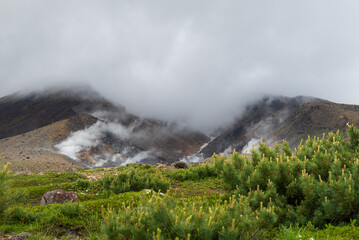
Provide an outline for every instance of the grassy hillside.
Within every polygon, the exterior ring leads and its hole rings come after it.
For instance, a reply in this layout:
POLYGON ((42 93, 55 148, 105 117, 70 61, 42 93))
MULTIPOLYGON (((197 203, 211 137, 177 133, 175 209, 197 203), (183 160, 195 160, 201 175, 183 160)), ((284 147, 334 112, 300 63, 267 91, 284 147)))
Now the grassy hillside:
POLYGON ((117 168, 82 170, 78 172, 47 172, 43 174, 15 175, 4 168, 0 175, 0 233, 9 235, 27 231, 33 235, 30 239, 229 239, 359 239, 359 229, 356 222, 359 215, 359 132, 354 126, 349 126, 347 132, 349 137, 345 139, 340 133, 330 133, 322 138, 309 138, 292 153, 286 142, 271 148, 262 143, 258 150, 253 150, 250 155, 241 155, 235 152, 227 157, 214 155, 209 163, 191 166, 187 169, 168 170, 148 165, 139 165, 133 164, 117 168), (77 192, 80 202, 76 203, 58 204, 39 206, 40 200, 44 192, 59 189, 77 192))

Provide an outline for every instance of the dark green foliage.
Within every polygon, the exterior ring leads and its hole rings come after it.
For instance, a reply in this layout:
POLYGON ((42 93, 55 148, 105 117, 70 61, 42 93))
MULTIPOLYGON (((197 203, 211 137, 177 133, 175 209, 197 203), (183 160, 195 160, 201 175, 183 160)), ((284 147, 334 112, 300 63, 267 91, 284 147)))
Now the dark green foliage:
POLYGON ((258 150, 253 149, 250 155, 242 155, 235 152, 229 156, 213 156, 213 163, 192 165, 187 169, 177 169, 171 170, 157 169, 153 166, 132 164, 119 168, 81 170, 81 173, 65 172, 60 174, 52 172, 22 176, 6 175, 11 177, 0 191, 6 192, 6 197, 20 189, 29 193, 22 204, 6 205, 6 213, 0 226, 0 232, 18 232, 30 231, 35 236, 47 236, 43 239, 69 239, 62 235, 70 232, 81 239, 104 239, 106 234, 108 239, 275 239, 298 239, 299 234, 304 239, 358 239, 358 227, 354 226, 359 214, 359 144, 359 130, 349 125, 346 139, 339 133, 330 133, 320 139, 316 137, 309 137, 292 152, 286 142, 271 148, 261 143, 258 150), (43 194, 54 189, 61 189, 77 192, 80 202, 60 205, 37 206, 43 194), (152 193, 148 194, 141 189, 151 189, 167 193, 165 195, 152 193), (85 175, 92 179, 101 179, 93 182, 87 181, 85 175))
POLYGON ((359 188, 358 184, 359 176, 358 131, 352 126, 348 126, 348 135, 352 136, 348 143, 339 132, 329 134, 321 139, 317 138, 310 138, 293 153, 289 151, 287 143, 283 145, 281 150, 277 145, 273 149, 261 143, 258 151, 252 149, 252 158, 234 153, 227 162, 224 157, 215 156, 215 166, 226 183, 228 189, 248 197, 251 208, 256 211, 261 203, 265 206, 272 203, 276 206, 276 212, 281 223, 297 222, 303 224, 310 220, 317 226, 323 226, 328 223, 336 224, 347 222, 351 219, 357 219, 359 212, 359 188))
POLYGON ((121 208, 118 212, 111 209, 104 211, 104 217, 105 223, 104 230, 109 239, 205 239, 247 239, 264 236, 266 232, 266 229, 270 229, 276 221, 276 215, 270 205, 268 208, 263 207, 257 211, 252 212, 246 199, 240 196, 237 200, 233 197, 226 201, 222 202, 218 200, 213 204, 209 204, 205 201, 194 202, 177 200, 170 197, 162 197, 158 195, 153 195, 151 199, 143 203, 137 207, 127 207, 121 208))
POLYGON ((197 180, 206 178, 211 177, 216 177, 218 174, 217 170, 213 164, 203 164, 199 165, 192 165, 187 169, 178 169, 166 172, 166 176, 174 180, 184 181, 189 180, 197 180))
POLYGON ((156 191, 160 190, 165 192, 169 189, 170 185, 169 181, 162 176, 159 172, 155 172, 151 173, 146 171, 140 171, 136 169, 130 169, 130 170, 118 173, 118 176, 113 176, 105 177, 101 180, 104 191, 108 192, 112 192, 116 194, 132 191, 138 191, 144 189, 152 189, 156 191))
POLYGON ((25 224, 29 224, 38 231, 44 231, 48 234, 55 236, 58 236, 70 230, 75 232, 80 235, 84 235, 90 230, 93 232, 101 232, 101 221, 102 209, 104 206, 118 209, 124 206, 135 206, 144 199, 147 199, 147 194, 143 192, 137 193, 131 192, 129 193, 120 194, 110 198, 88 201, 81 203, 68 203, 61 205, 55 204, 44 206, 37 206, 37 207, 26 205, 20 205, 10 210, 7 220, 7 224, 17 225, 18 224, 22 225, 25 224))
POLYGON ((216 178, 203 178, 205 179, 192 180, 180 181, 176 181, 172 182, 172 187, 168 193, 166 194, 169 194, 174 197, 181 198, 188 198, 196 196, 205 197, 217 196, 220 194, 225 194, 224 187, 224 182, 222 179, 216 178))
POLYGON ((275 236, 271 237, 271 239, 280 240, 297 240, 301 239, 306 240, 315 240, 319 239, 334 240, 348 240, 359 239, 359 227, 354 225, 357 221, 353 220, 350 225, 337 227, 339 226, 325 225, 325 229, 317 229, 312 226, 310 222, 306 226, 300 227, 298 224, 294 226, 292 224, 288 227, 282 226, 276 231, 275 236))
POLYGON ((85 190, 89 188, 90 186, 90 182, 86 181, 87 180, 78 179, 76 182, 76 184, 78 188, 78 189, 85 190))
POLYGON ((18 187, 39 186, 48 186, 50 185, 68 182, 75 182, 79 179, 84 179, 86 178, 83 174, 67 171, 59 173, 49 171, 42 174, 20 175, 15 178, 11 181, 11 186, 14 187, 18 187))
POLYGON ((2 170, 0 170, 0 223, 4 221, 6 212, 10 206, 20 201, 24 198, 25 194, 21 191, 17 190, 18 191, 12 191, 10 190, 8 169, 10 165, 10 163, 8 163, 8 164, 4 166, 2 170))

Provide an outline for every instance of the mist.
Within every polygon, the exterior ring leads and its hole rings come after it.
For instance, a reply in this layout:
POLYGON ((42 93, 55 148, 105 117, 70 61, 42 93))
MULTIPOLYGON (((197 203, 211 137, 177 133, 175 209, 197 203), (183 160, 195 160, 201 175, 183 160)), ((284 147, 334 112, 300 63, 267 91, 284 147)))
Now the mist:
POLYGON ((36 0, 32 1, 2 0, 0 4, 0 96, 21 90, 43 88, 54 85, 89 84, 107 98, 123 105, 131 112, 147 117, 179 122, 199 130, 213 129, 230 122, 243 111, 246 105, 268 94, 289 96, 304 95, 317 97, 337 102, 359 104, 359 44, 359 33, 357 29, 359 21, 359 2, 352 0, 339 1, 329 0, 309 1, 264 0, 214 1, 154 1, 36 0))

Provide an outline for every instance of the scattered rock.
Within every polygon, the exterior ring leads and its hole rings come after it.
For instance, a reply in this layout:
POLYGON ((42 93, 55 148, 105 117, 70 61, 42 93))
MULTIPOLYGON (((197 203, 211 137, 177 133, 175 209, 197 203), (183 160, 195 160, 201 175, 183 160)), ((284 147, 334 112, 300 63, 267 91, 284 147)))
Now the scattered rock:
POLYGON ((30 236, 31 238, 31 234, 27 232, 23 232, 25 233, 22 233, 14 235, 2 235, 0 232, 0 239, 3 240, 1 239, 16 240, 25 240, 29 238, 30 236))
POLYGON ((144 189, 144 190, 148 195, 151 191, 151 189, 144 189))
POLYGON ((62 204, 66 202, 79 202, 77 194, 73 192, 61 190, 62 189, 56 189, 56 190, 48 192, 44 194, 41 200, 40 205, 47 205, 51 204, 56 203, 62 204))
POLYGON ((188 168, 187 164, 186 163, 181 161, 178 161, 173 163, 170 165, 178 169, 180 168, 184 169, 182 168, 188 168))
MULTIPOLYGON (((150 194, 152 190, 154 192, 156 192, 151 189, 142 189, 147 193, 145 194, 150 194)), ((165 194, 161 192, 158 194, 163 195, 165 194)))

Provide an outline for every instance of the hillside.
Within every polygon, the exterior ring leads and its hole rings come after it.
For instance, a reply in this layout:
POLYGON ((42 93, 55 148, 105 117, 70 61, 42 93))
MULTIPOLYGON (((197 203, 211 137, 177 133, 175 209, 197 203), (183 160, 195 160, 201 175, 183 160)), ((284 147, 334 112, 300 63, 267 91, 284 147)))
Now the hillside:
POLYGON ((301 139, 306 139, 308 135, 322 137, 323 133, 339 130, 343 132, 348 123, 359 126, 359 106, 353 105, 338 104, 319 99, 304 97, 286 98, 288 97, 273 97, 269 98, 264 98, 261 102, 248 106, 247 110, 232 126, 225 130, 220 134, 211 142, 201 152, 205 158, 210 157, 214 152, 219 153, 229 153, 235 149, 239 151, 248 151, 252 148, 252 144, 258 145, 261 138, 271 147, 275 142, 282 143, 283 139, 288 142, 290 147, 293 149, 300 143, 301 139))
POLYGON ((345 139, 340 133, 328 133, 324 139, 311 138, 295 151, 291 151, 286 145, 275 148, 271 148, 262 143, 258 151, 242 155, 236 152, 227 156, 214 155, 210 162, 178 169, 163 165, 130 164, 123 167, 88 169, 75 172, 47 172, 39 174, 17 175, 8 172, 7 166, 0 173, 0 188, 0 203, 3 203, 0 213, 0 239, 16 239, 21 236, 31 236, 25 239, 49 240, 54 239, 107 239, 111 240, 130 239, 196 239, 200 240, 217 239, 320 239, 339 240, 359 238, 359 228, 357 224, 359 208, 358 190, 359 172, 359 131, 352 125, 348 125, 347 130, 349 138, 345 139), (52 204, 54 198, 57 204, 52 204))
POLYGON ((180 160, 191 162, 197 162, 209 157, 216 153, 229 154, 235 149, 243 153, 258 145, 261 139, 271 146, 286 140, 293 150, 299 143, 301 139, 306 139, 308 135, 321 137, 324 132, 342 130, 349 123, 359 126, 359 106, 333 103, 325 100, 308 97, 265 97, 260 101, 249 105, 244 112, 229 126, 225 127, 221 126, 211 138, 197 131, 187 129, 176 124, 153 119, 147 119, 130 113, 122 106, 109 101, 102 97, 92 89, 87 87, 68 89, 49 89, 45 91, 10 95, 0 99, 0 151, 4 164, 7 160, 13 163, 12 169, 17 171, 72 170, 77 168, 108 167, 123 165, 130 163, 146 163, 150 164, 165 163, 171 163, 180 160))
POLYGON ((12 162, 12 169, 19 171, 35 171, 52 170, 59 171, 83 167, 114 166, 130 162, 163 163, 168 163, 176 161, 188 155, 196 153, 201 146, 208 141, 208 137, 200 133, 178 127, 174 124, 170 124, 161 121, 141 118, 127 112, 123 106, 111 102, 101 97, 92 89, 85 87, 77 89, 51 89, 46 91, 11 95, 0 99, 0 151, 4 161, 12 162))
POLYGON ((59 121, 37 129, 18 135, 11 137, 0 139, 0 151, 2 159, 2 163, 11 162, 12 164, 12 170, 25 173, 38 172, 49 170, 61 171, 68 170, 72 170, 84 166, 80 161, 76 161, 56 152, 54 148, 54 145, 69 137, 71 132, 86 128, 95 123, 98 119, 86 114, 79 114, 67 119, 59 121))

